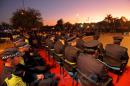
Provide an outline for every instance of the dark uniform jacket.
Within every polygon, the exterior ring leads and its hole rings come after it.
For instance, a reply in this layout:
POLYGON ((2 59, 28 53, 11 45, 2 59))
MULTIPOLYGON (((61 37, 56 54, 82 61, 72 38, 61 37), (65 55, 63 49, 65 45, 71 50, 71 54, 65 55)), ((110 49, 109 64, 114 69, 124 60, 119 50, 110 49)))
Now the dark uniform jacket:
MULTIPOLYGON (((104 81, 107 76, 106 71, 104 69, 104 65, 95 59, 95 57, 89 54, 85 54, 81 53, 78 58, 77 62, 77 66, 80 71, 87 77, 90 79, 85 79, 83 77, 79 77, 79 78, 82 84, 83 82, 84 84, 84 79, 85 81, 86 84, 83 86, 98 86, 93 84, 92 85, 92 81, 96 82, 94 83, 99 82, 104 82, 104 81)), ((100 84, 99 86, 101 86, 100 84)))
POLYGON ((106 56, 105 58, 104 56, 104 60, 103 58, 104 62, 106 62, 108 64, 112 66, 120 66, 120 65, 122 61, 126 61, 127 64, 129 57, 127 52, 127 48, 121 46, 116 44, 107 44, 105 48, 106 56))

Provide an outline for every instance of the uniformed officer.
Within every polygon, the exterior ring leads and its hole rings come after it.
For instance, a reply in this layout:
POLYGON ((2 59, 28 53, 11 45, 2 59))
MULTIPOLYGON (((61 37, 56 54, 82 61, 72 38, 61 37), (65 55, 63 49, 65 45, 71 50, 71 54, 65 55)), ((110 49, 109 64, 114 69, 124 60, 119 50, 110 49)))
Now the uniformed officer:
POLYGON ((26 65, 32 63, 30 64, 34 64, 34 63, 29 61, 29 57, 31 60, 30 53, 28 53, 29 49, 30 49, 30 45, 25 42, 18 42, 20 43, 16 46, 14 46, 18 48, 18 50, 22 53, 21 62, 23 59, 23 63, 26 64, 26 65), (25 56, 26 53, 26 58, 25 56))
MULTIPOLYGON (((23 57, 25 65, 28 66, 33 67, 40 66, 44 66, 46 65, 47 66, 43 60, 38 54, 39 53, 35 52, 32 48, 31 49, 29 44, 25 42, 21 42, 19 46, 16 47, 20 50, 19 51, 23 54, 22 58, 23 57)), ((47 68, 45 67, 44 68, 46 69, 49 68, 49 65, 47 68)))
MULTIPOLYGON (((14 47, 17 47, 19 49, 18 47, 22 44, 20 43, 24 43, 25 42, 25 38, 22 36, 18 36, 14 39, 13 44, 14 42, 14 47)), ((20 61, 21 64, 25 64, 23 57, 20 57, 21 60, 20 61)), ((20 49, 20 52, 23 51, 23 49, 20 49)), ((27 42, 26 41, 26 43, 27 43, 27 42)), ((24 52, 22 52, 22 53, 23 53, 24 52)))
POLYGON ((72 62, 76 62, 77 61, 77 57, 78 55, 79 49, 69 44, 66 46, 65 45, 65 50, 64 51, 65 57, 68 61, 72 62))
POLYGON ((77 58, 79 54, 79 49, 71 45, 71 43, 67 43, 65 46, 64 54, 65 58, 64 63, 63 64, 65 68, 72 77, 75 78, 74 76, 76 73, 75 69, 77 65, 77 58))
POLYGON ((86 49, 85 47, 84 53, 80 53, 80 56, 79 54, 77 62, 78 74, 79 76, 78 77, 81 84, 81 86, 103 86, 103 82, 104 83, 107 81, 108 77, 108 76, 104 68, 105 68, 105 66, 97 60, 95 59, 98 58, 99 54, 98 49, 99 42, 97 40, 93 40, 88 42, 85 44, 86 49))
MULTIPOLYGON (((15 71, 15 65, 18 65, 20 61, 19 55, 20 56, 21 55, 19 51, 15 48, 8 48, 10 49, 6 49, 2 54, 1 57, 2 61, 3 59, 4 65, 2 72, 2 75, 0 77, 0 86, 26 86, 26 84, 27 83, 23 82, 22 78, 16 75, 15 73, 16 69, 15 71)), ((24 73, 23 74, 24 76, 24 73)))
POLYGON ((21 53, 15 48, 11 48, 6 50, 2 53, 1 58, 2 59, 4 63, 4 67, 2 73, 2 75, 0 77, 0 86, 27 86, 27 83, 30 86, 49 86, 51 84, 58 84, 54 81, 56 81, 56 79, 53 74, 48 74, 47 76, 42 74, 35 73, 32 71, 30 71, 34 69, 30 68, 29 68, 24 65, 20 64, 20 60, 19 56, 21 56, 21 53))
POLYGON ((129 57, 127 51, 128 49, 122 46, 120 46, 121 43, 123 39, 124 38, 120 35, 116 36, 114 36, 113 39, 114 43, 112 44, 107 44, 105 48, 106 55, 103 59, 103 61, 112 66, 120 67, 123 62, 124 64, 123 70, 124 69, 128 61, 129 57))
POLYGON ((48 73, 50 72, 46 72, 48 71, 50 67, 43 62, 43 60, 39 57, 37 57, 33 51, 30 51, 30 46, 29 44, 25 42, 21 42, 17 47, 22 54, 23 59, 24 58, 25 63, 26 64, 22 65, 21 64, 17 65, 17 67, 20 71, 21 70, 25 71, 26 72, 24 76, 23 75, 23 80, 28 83, 31 83, 31 86, 32 86, 37 83, 38 84, 43 84, 41 85, 48 84, 52 83, 51 77, 52 78, 54 77, 52 76, 53 74, 48 73), (47 79, 41 80, 39 81, 38 79, 38 81, 35 79, 40 78, 44 79, 43 78, 45 77, 43 76, 49 76, 45 78, 47 79), (25 69, 27 70, 22 70, 24 69, 25 69), (31 79, 28 79, 29 78, 31 79))

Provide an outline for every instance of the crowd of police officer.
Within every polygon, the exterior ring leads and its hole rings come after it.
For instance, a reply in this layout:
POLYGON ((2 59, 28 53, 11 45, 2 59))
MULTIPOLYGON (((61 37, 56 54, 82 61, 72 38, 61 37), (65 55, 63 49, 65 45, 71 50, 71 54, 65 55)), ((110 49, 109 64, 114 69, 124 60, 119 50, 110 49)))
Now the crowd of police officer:
POLYGON ((82 86, 113 86, 112 82, 112 78, 108 75, 108 72, 112 72, 120 76, 125 70, 129 57, 127 52, 127 48, 124 47, 120 45, 121 41, 123 40, 123 36, 117 36, 113 37, 113 44, 107 44, 104 49, 102 43, 97 40, 100 36, 99 32, 91 35, 93 35, 93 40, 85 42, 84 37, 88 35, 86 32, 82 31, 59 31, 53 32, 49 31, 51 32, 31 32, 26 34, 26 36, 19 36, 17 37, 13 40, 14 46, 13 48, 5 49, 1 55, 1 59, 3 60, 4 65, 3 69, 2 74, 0 77, 1 78, 0 83, 3 86, 47 86, 51 85, 53 86, 57 85, 57 78, 52 74, 48 71, 53 67, 47 65, 45 61, 41 59, 37 52, 39 48, 44 48, 48 53, 50 57, 53 57, 61 67, 60 72, 62 68, 67 70, 70 75, 82 86), (45 76, 50 76, 46 78, 45 76))
MULTIPOLYGON (((57 82, 57 77, 55 77, 55 75, 50 73, 49 70, 54 66, 49 66, 40 56, 38 53, 38 51, 35 46, 35 48, 33 47, 31 47, 31 43, 29 43, 30 39, 27 39, 29 38, 22 35, 15 37, 12 42, 14 46, 10 48, 5 49, 1 54, 1 58, 3 62, 3 69, 0 78, 0 86, 47 86, 51 85, 56 86, 57 82)), ((31 40, 36 41, 32 37, 31 40)), ((35 42, 33 44, 35 45, 35 42)))

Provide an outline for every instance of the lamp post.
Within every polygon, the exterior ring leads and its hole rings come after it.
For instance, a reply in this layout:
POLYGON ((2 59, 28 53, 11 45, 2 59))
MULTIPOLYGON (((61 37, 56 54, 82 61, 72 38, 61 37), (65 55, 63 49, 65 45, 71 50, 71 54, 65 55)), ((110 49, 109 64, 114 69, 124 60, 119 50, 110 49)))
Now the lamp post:
POLYGON ((21 15, 24 15, 25 11, 25 4, 24 0, 22 0, 22 10, 21 15))

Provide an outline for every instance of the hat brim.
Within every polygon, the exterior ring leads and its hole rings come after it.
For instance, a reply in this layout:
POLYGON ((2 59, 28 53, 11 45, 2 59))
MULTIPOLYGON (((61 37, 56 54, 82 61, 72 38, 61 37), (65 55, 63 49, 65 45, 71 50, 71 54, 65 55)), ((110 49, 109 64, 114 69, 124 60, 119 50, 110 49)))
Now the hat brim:
POLYGON ((5 55, 7 56, 2 56, 2 60, 8 59, 9 58, 13 58, 17 56, 17 57, 22 56, 22 53, 18 52, 14 53, 16 54, 5 55))
POLYGON ((108 57, 104 57, 103 59, 103 63, 104 62, 109 65, 115 67, 120 67, 121 66, 121 62, 119 62, 119 61, 108 57))

